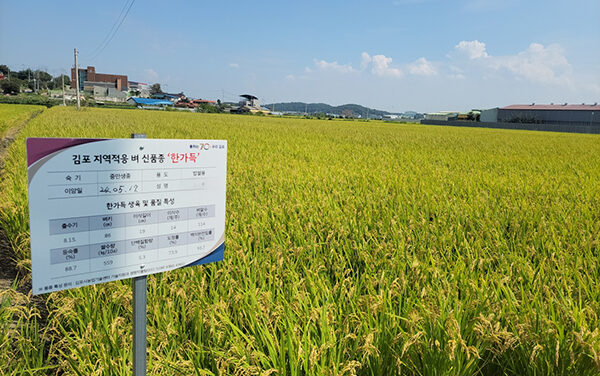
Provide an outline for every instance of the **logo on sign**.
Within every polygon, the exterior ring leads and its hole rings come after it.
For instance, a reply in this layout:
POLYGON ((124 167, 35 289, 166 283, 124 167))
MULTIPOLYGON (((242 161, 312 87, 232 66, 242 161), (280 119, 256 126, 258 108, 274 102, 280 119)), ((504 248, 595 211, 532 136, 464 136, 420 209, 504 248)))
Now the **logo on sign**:
POLYGON ((190 145, 190 149, 208 150, 210 149, 210 144, 208 143, 204 143, 200 144, 192 144, 190 145))

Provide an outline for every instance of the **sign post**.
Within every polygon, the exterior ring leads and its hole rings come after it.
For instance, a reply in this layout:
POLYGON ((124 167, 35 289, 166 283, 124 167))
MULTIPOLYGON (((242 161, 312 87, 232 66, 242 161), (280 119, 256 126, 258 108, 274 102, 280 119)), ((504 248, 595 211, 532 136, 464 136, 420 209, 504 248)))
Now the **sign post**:
POLYGON ((134 277, 132 281, 133 295, 133 376, 145 376, 147 363, 146 359, 147 339, 146 321, 147 307, 147 276, 142 276, 138 277, 134 277))
MULTIPOLYGON (((146 352, 147 346, 147 332, 146 328, 147 322, 147 277, 145 276, 134 277, 132 281, 133 307, 132 314, 133 312, 133 376, 145 376, 147 368, 146 352)), ((146 138, 146 134, 131 134, 131 139, 140 138, 146 138)))
POLYGON ((227 145, 225 140, 170 140, 146 139, 144 135, 132 135, 132 139, 83 139, 27 138, 28 179, 33 295, 129 278, 133 278, 133 367, 135 376, 146 374, 146 275, 223 260, 224 251, 227 145))

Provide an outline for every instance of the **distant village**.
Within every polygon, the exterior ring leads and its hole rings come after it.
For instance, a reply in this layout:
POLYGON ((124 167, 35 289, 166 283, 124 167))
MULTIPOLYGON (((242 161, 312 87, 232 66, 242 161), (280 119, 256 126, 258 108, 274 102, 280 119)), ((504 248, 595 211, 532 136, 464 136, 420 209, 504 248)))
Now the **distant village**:
MULTIPOLYGON (((254 113, 258 112, 269 113, 268 109, 260 107, 258 100, 255 96, 244 94, 240 95, 241 99, 237 105, 222 105, 220 100, 214 100, 198 98, 189 98, 183 92, 177 93, 168 93, 162 91, 159 84, 150 85, 146 83, 128 80, 127 75, 121 75, 97 73, 95 67, 78 68, 79 80, 79 90, 93 98, 97 102, 126 102, 139 108, 152 109, 173 107, 179 109, 195 110, 202 106, 222 107, 220 112, 245 113, 254 113)), ((66 99, 72 99, 76 94, 74 88, 65 92, 66 99)), ((71 68, 71 84, 76 82, 76 73, 74 68, 71 68)))
POLYGON ((571 104, 567 103, 555 104, 518 104, 487 109, 474 109, 466 112, 452 111, 421 113, 410 111, 395 114, 383 111, 373 110, 357 105, 346 105, 335 107, 326 105, 299 103, 283 103, 261 106, 258 96, 250 94, 240 94, 238 102, 230 102, 224 103, 220 100, 187 97, 183 92, 177 93, 164 92, 158 83, 150 85, 146 83, 129 80, 127 75, 97 73, 95 67, 89 66, 76 70, 72 67, 70 78, 64 76, 53 78, 47 72, 26 70, 12 73, 6 65, 0 65, 0 88, 6 95, 37 92, 44 87, 46 95, 55 100, 72 101, 76 98, 75 82, 79 79, 79 88, 82 100, 93 101, 95 105, 112 105, 121 104, 144 109, 171 109, 204 112, 222 112, 244 114, 311 116, 333 118, 375 119, 387 121, 410 122, 419 122, 423 124, 492 127, 523 129, 570 131, 582 131, 582 127, 587 127, 594 131, 600 127, 600 107, 598 103, 588 104, 571 104))
POLYGON ((70 78, 63 75, 53 79, 47 72, 26 70, 18 72, 12 72, 3 64, 4 72, 0 72, 0 88, 5 95, 33 94, 38 93, 47 96, 51 99, 71 102, 76 100, 77 91, 75 85, 79 78, 80 101, 93 101, 94 105, 110 105, 127 104, 143 109, 169 109, 188 110, 192 111, 202 109, 206 112, 259 113, 267 114, 271 112, 266 108, 261 107, 257 97, 249 94, 241 94, 238 103, 223 103, 219 100, 187 97, 184 92, 174 93, 163 92, 159 84, 150 85, 146 83, 129 80, 127 75, 98 73, 93 65, 78 69, 72 68, 70 78))
MULTIPOLYGON (((308 111, 301 111, 287 110, 275 111, 274 107, 270 109, 261 105, 258 97, 250 94, 241 94, 239 102, 235 103, 223 103, 219 100, 192 98, 187 97, 183 92, 177 93, 171 93, 163 92, 158 84, 150 85, 146 83, 134 81, 129 81, 127 75, 121 75, 97 73, 94 66, 78 69, 80 90, 98 102, 125 102, 143 109, 169 108, 194 110, 201 106, 219 106, 220 112, 241 113, 257 113, 277 115, 309 115, 308 111)), ((337 113, 323 112, 324 116, 334 118, 364 118, 390 120, 418 120, 424 118, 423 114, 411 111, 401 114, 366 115, 352 111, 337 113)), ((66 99, 73 99, 75 95, 74 88, 65 92, 66 99)), ((75 69, 71 68, 71 83, 76 82, 75 69)), ((62 94, 56 94, 57 98, 62 94)))
POLYGON ((79 77, 79 88, 81 95, 81 100, 91 102, 95 105, 101 105, 113 106, 118 104, 135 106, 141 109, 169 109, 208 112, 216 112, 260 114, 269 115, 321 116, 329 118, 339 118, 376 119, 392 121, 417 121, 423 118, 423 114, 412 111, 396 114, 392 114, 382 111, 369 114, 370 109, 356 105, 354 110, 347 109, 334 112, 324 111, 315 109, 312 103, 310 112, 307 107, 304 111, 293 109, 280 108, 283 104, 261 105, 258 97, 251 94, 240 94, 238 102, 225 102, 218 99, 195 98, 189 97, 184 92, 174 93, 164 92, 159 85, 129 80, 128 75, 105 73, 98 73, 93 65, 77 69, 77 78, 75 68, 71 68, 70 76, 60 76, 53 79, 46 72, 26 70, 18 72, 12 72, 4 65, 9 74, 0 72, 0 86, 5 94, 34 93, 40 92, 54 100, 74 101, 76 97, 75 83, 79 77), (11 74, 19 76, 17 84, 1 86, 2 80, 10 79, 11 74))

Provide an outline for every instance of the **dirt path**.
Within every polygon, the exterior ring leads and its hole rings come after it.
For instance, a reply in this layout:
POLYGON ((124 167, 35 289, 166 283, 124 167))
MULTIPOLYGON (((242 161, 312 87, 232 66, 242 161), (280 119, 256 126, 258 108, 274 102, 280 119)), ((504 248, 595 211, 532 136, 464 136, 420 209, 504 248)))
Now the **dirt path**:
MULTIPOLYGON (((15 287, 18 292, 27 295, 31 288, 30 283, 23 284, 18 282, 18 270, 14 258, 14 253, 10 243, 6 235, 0 227, 0 296, 7 290, 15 287)), ((0 142, 0 182, 3 178, 4 160, 9 147, 17 137, 22 129, 32 120, 43 112, 43 110, 39 110, 32 113, 27 120, 16 126, 9 129, 4 137, 0 142)))
POLYGON ((7 151, 10 146, 14 141, 20 132, 25 126, 28 123, 39 115, 43 112, 43 110, 39 110, 32 113, 27 120, 16 126, 11 128, 7 131, 5 135, 0 142, 0 181, 2 178, 2 171, 4 167, 4 157, 7 151))

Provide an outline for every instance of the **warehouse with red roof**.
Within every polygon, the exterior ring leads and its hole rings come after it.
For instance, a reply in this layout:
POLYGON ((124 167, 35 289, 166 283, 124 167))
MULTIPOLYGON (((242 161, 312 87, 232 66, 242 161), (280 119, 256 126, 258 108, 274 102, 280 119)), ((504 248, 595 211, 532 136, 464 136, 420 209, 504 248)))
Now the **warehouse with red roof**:
MULTIPOLYGON (((600 125, 600 106, 598 103, 590 104, 533 104, 521 104, 511 105, 497 109, 497 117, 496 122, 513 123, 554 124, 579 125, 600 125)), ((482 112, 482 118, 484 117, 482 112)))

